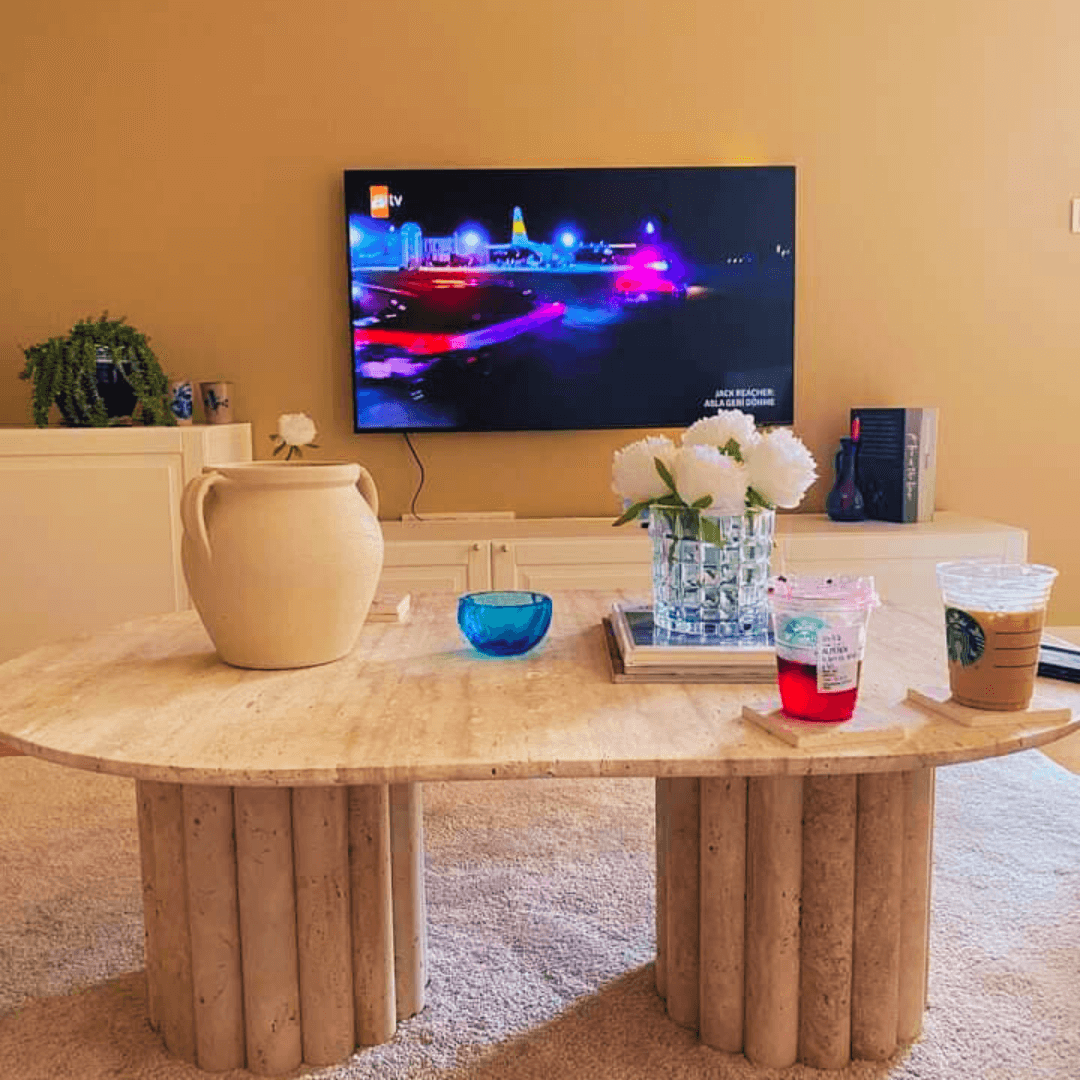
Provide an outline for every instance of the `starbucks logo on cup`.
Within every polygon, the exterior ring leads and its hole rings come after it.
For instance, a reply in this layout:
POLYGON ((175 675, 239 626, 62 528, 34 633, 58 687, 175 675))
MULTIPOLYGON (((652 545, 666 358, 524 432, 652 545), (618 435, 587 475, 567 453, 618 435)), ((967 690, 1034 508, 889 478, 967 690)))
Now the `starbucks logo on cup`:
POLYGON ((948 657, 951 662, 958 662, 965 667, 975 663, 983 654, 985 647, 985 634, 979 623, 967 612, 951 607, 946 609, 946 630, 948 657))
POLYGON ((779 637, 783 643, 791 645, 814 646, 817 641, 819 631, 825 627, 825 621, 814 616, 803 616, 792 617, 783 623, 779 637))

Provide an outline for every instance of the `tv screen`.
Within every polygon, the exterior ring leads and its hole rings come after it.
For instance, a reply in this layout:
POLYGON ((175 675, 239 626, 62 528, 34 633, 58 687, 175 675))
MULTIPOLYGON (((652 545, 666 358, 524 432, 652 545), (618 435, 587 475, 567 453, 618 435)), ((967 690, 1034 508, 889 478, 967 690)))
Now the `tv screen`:
POLYGON ((793 423, 795 170, 786 166, 350 171, 345 172, 355 430, 505 431, 680 427, 723 408, 743 408, 760 423, 793 423))

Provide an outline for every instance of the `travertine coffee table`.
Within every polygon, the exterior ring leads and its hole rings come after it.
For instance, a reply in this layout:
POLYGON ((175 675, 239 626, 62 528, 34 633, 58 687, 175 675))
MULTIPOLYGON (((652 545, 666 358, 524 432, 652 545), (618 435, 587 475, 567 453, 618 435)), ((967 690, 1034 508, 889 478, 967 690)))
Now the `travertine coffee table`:
MULTIPOLYGON (((1000 728, 966 729, 903 703, 906 687, 944 682, 943 629, 934 618, 885 607, 872 616, 861 701, 903 723, 904 739, 893 745, 797 749, 742 719, 742 707, 767 695, 768 686, 612 683, 601 624, 612 595, 556 593, 552 629, 540 648, 520 658, 485 659, 458 635, 454 596, 416 596, 409 623, 370 623, 350 656, 323 667, 278 672, 236 670, 220 662, 193 611, 140 620, 85 639, 45 647, 0 666, 0 740, 62 765, 134 777, 137 781, 151 1018, 171 1052, 210 1071, 242 1066, 266 1075, 343 1060, 359 1045, 382 1042, 423 1003, 424 957, 420 784, 425 781, 562 777, 657 777, 658 988, 674 1021, 697 1029, 706 1043, 768 1065, 842 1066, 852 1057, 881 1058, 919 1034, 925 1001, 934 768, 1041 745, 1080 727, 1080 721, 1004 717, 1000 728)), ((1068 706, 1080 704, 1080 688, 1042 681, 1043 698, 1068 706)))

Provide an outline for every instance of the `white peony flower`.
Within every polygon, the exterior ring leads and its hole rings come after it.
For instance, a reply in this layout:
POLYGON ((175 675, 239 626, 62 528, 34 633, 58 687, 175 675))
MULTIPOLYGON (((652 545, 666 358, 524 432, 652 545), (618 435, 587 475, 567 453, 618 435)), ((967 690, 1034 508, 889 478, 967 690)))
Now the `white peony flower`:
POLYGON ((788 429, 781 428, 768 433, 747 449, 746 462, 750 487, 771 505, 786 508, 795 508, 817 476, 815 461, 805 444, 788 429))
MULTIPOLYGON (((707 496, 711 502, 703 509, 707 516, 737 515, 763 507, 795 508, 817 476, 816 463, 806 446, 790 430, 780 429, 765 435, 759 433, 751 416, 739 410, 726 410, 697 421, 685 431, 679 449, 666 437, 647 437, 614 453, 612 490, 623 498, 627 509, 614 523, 622 525, 633 518, 628 507, 641 503, 652 504, 673 493, 658 474, 654 459, 659 459, 673 479, 675 497, 664 502, 686 509, 707 496), (738 445, 740 460, 722 450, 733 441, 738 445)), ((702 519, 702 536, 707 531, 702 519)))
POLYGON ((276 455, 287 448, 285 460, 289 461, 295 455, 299 457, 302 455, 301 447, 318 448, 314 442, 316 435, 316 427, 310 417, 303 413, 279 415, 277 434, 269 437, 277 444, 272 454, 276 455))
POLYGON ((615 452, 612 469, 612 491, 632 504, 665 495, 669 490, 656 469, 655 459, 659 458, 669 470, 678 451, 673 442, 665 436, 650 436, 635 442, 615 452))
POLYGON ((315 425, 311 418, 305 413, 295 413, 293 414, 283 414, 279 417, 277 430, 278 436, 287 446, 307 446, 314 442, 317 433, 315 425))
POLYGON ((738 444, 743 458, 745 459, 747 449, 759 441, 761 437, 757 430, 752 416, 739 410, 722 410, 715 415, 701 419, 692 424, 682 436, 682 445, 708 445, 723 449, 732 438, 738 444))
POLYGON ((674 476, 679 494, 689 506, 707 494, 713 500, 704 512, 711 516, 744 514, 749 479, 746 468, 714 446, 706 445, 684 445, 679 451, 674 464, 674 476))

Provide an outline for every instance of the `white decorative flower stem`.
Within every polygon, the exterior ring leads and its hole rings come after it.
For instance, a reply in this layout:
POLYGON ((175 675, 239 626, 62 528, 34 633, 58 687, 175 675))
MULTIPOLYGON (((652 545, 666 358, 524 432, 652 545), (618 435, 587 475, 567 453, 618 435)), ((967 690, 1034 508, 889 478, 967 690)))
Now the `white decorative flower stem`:
POLYGON ((314 423, 305 412, 279 415, 277 433, 270 436, 277 444, 273 452, 275 456, 288 447, 285 460, 289 461, 294 455, 302 457, 301 447, 319 448, 314 441, 317 431, 314 423))

